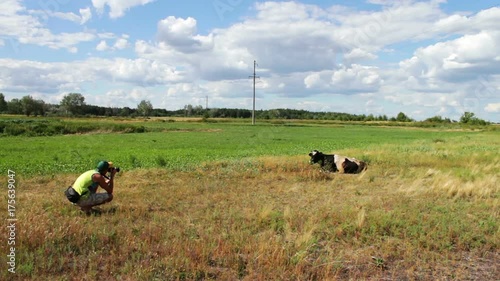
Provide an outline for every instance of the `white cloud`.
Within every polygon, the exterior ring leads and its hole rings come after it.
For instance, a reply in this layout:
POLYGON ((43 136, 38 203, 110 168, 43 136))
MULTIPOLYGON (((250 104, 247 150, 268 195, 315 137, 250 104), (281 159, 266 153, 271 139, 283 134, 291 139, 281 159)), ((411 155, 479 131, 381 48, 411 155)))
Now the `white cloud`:
POLYGON ((335 87, 346 90, 363 91, 372 91, 377 90, 381 82, 382 82, 378 73, 378 69, 375 67, 370 67, 358 65, 354 65, 350 68, 344 67, 334 72, 332 76, 332 83, 335 87))
POLYGON ((196 34, 196 29, 197 21, 189 16, 187 19, 177 18, 170 16, 158 22, 158 42, 166 44, 164 45, 172 47, 177 51, 183 53, 190 53, 202 51, 212 48, 212 40, 211 36, 202 36, 196 34))
POLYGON ((500 103, 490 103, 485 107, 485 111, 487 112, 494 113, 500 113, 500 103))
POLYGON ((96 46, 96 50, 100 51, 117 50, 121 50, 126 48, 129 46, 128 41, 128 40, 123 37, 121 38, 117 38, 113 46, 109 46, 106 41, 107 40, 101 40, 99 44, 96 46))
POLYGON ((4 15, 7 16, 12 15, 25 10, 25 9, 21 4, 22 0, 4 0, 0 2, 0 15, 4 15))
POLYGON ((104 12, 106 6, 108 6, 110 11, 109 12, 109 18, 118 18, 124 16, 126 11, 136 6, 145 5, 149 3, 156 1, 154 0, 92 0, 92 3, 97 12, 101 14, 104 12))
MULTIPOLYGON (((95 35, 89 32, 63 33, 55 34, 42 23, 37 16, 41 11, 28 11, 21 5, 21 1, 11 0, 1 1, 0 8, 0 37, 4 37, 17 41, 22 44, 30 44, 47 47, 53 49, 65 49, 73 53, 78 51, 77 45, 82 42, 88 42, 94 40, 95 35)), ((74 21, 79 21, 79 17, 72 13, 48 12, 48 15, 74 21)))
POLYGON ((365 12, 355 11, 330 14, 330 18, 340 21, 341 25, 338 31, 339 37, 347 46, 348 50, 354 48, 359 48, 367 50, 371 52, 379 51, 385 46, 395 43, 407 40, 419 40, 431 38, 435 33, 431 32, 433 27, 434 22, 438 20, 444 16, 439 7, 431 3, 427 2, 395 1, 384 1, 387 6, 383 10, 374 12, 365 12))
POLYGON ((132 88, 128 88, 116 89, 110 90, 100 95, 89 95, 85 96, 86 102, 91 104, 95 104, 103 106, 116 107, 129 107, 134 108, 138 105, 141 100, 145 99, 150 100, 153 98, 150 91, 143 87, 134 87, 132 88))
POLYGON ((472 34, 480 32, 484 30, 498 30, 497 26, 498 24, 498 18, 500 15, 500 7, 493 7, 488 9, 480 11, 475 15, 470 16, 462 14, 455 14, 445 17, 438 21, 436 23, 433 29, 435 32, 446 33, 468 34, 472 34))
POLYGON ((37 13, 46 13, 46 14, 54 17, 57 18, 70 21, 79 23, 81 21, 81 17, 72 12, 68 13, 59 12, 41 11, 32 11, 36 14, 37 13))
POLYGON ((304 79, 304 83, 306 87, 307 88, 311 88, 320 87, 325 83, 321 80, 323 80, 320 75, 320 73, 314 73, 309 75, 304 79))
POLYGON ((414 76, 424 78, 436 78, 451 81, 458 81, 477 79, 477 77, 486 73, 499 73, 500 71, 497 66, 500 61, 500 57, 497 47, 500 43, 500 31, 483 31, 477 34, 465 35, 457 39, 438 43, 427 47, 418 49, 412 58, 401 62, 400 66, 409 73, 414 76))
POLYGON ((99 51, 105 51, 109 49, 109 46, 107 44, 105 40, 101 40, 99 44, 96 46, 96 50, 99 51))
POLYGON ((118 38, 120 39, 117 39, 113 47, 116 49, 120 49, 118 50, 124 49, 128 46, 128 42, 127 39, 123 38, 118 38))
POLYGON ((344 58, 348 61, 350 62, 364 60, 372 60, 377 58, 377 56, 371 53, 366 51, 359 48, 355 48, 348 53, 344 55, 344 58))
POLYGON ((56 93, 64 89, 71 89, 78 88, 81 83, 96 83, 100 82, 108 84, 115 83, 124 83, 130 85, 138 85, 142 87, 160 85, 182 81, 183 77, 183 73, 167 65, 144 59, 136 59, 136 60, 116 58, 117 59, 104 59, 92 58, 84 61, 78 61, 67 63, 47 63, 28 61, 21 61, 10 59, 0 59, 0 63, 3 67, 0 70, 0 89, 5 92, 9 91, 14 92, 29 92, 56 93))
POLYGON ((52 17, 73 22, 82 25, 88 21, 93 16, 92 15, 90 8, 79 9, 80 16, 72 12, 65 12, 53 11, 48 9, 40 10, 28 10, 27 13, 42 19, 46 22, 49 17, 52 17))
MULTIPOLYGON (((358 113, 383 112, 388 114, 401 111, 427 117, 438 114, 459 115, 466 109, 471 108, 477 113, 495 112, 500 84, 499 54, 500 34, 498 23, 500 7, 493 7, 476 13, 464 12, 449 13, 440 7, 441 1, 416 1, 368 0, 372 4, 383 5, 364 12, 355 8, 336 5, 324 8, 295 1, 257 2, 247 16, 226 27, 208 30, 205 25, 201 28, 196 18, 168 14, 143 35, 116 34, 112 26, 100 27, 94 30, 86 26, 95 12, 119 19, 134 7, 149 4, 152 0, 93 0, 91 8, 41 15, 40 11, 26 10, 20 1, 8 0, 0 3, 0 46, 9 43, 31 44, 76 52, 92 53, 88 47, 107 52, 98 54, 110 59, 96 59, 90 54, 87 60, 62 63, 44 63, 4 59, 0 71, 0 91, 51 93, 84 88, 84 84, 105 83, 108 100, 116 99, 134 101, 136 97, 147 97, 162 105, 168 106, 194 103, 207 95, 221 106, 247 105, 252 91, 250 76, 253 72, 253 60, 258 61, 257 74, 261 77, 257 82, 257 97, 268 106, 284 105, 312 108, 318 105, 329 110, 352 109, 354 104, 358 113), (43 16, 69 20, 77 32, 55 34, 43 16), (129 52, 119 51, 134 46, 135 56, 121 58, 117 55, 130 56, 129 52)), ((104 19, 92 19, 92 26, 104 19)))
POLYGON ((90 8, 88 6, 87 8, 81 9, 79 9, 80 17, 81 15, 80 24, 84 24, 92 18, 92 13, 90 8))

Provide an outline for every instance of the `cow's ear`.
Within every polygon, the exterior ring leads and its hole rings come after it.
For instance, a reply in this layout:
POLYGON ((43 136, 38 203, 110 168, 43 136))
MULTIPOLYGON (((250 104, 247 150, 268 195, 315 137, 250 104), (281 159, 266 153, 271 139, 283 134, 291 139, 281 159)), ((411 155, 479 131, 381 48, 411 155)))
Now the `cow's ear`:
POLYGON ((311 157, 312 157, 312 153, 307 154, 311 157))

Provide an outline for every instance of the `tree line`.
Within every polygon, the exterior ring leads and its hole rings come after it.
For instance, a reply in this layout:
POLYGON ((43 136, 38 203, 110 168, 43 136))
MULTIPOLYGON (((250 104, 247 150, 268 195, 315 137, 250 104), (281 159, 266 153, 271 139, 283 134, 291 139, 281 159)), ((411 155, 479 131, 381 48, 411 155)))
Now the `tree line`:
MULTIPOLYGON (((4 95, 0 92, 0 113, 24 115, 29 116, 104 116, 135 117, 191 117, 214 118, 251 118, 253 112, 248 109, 222 108, 216 108, 206 109, 201 106, 185 105, 184 108, 170 111, 165 109, 154 108, 149 100, 143 100, 138 104, 136 108, 124 107, 120 108, 116 107, 106 107, 86 104, 84 96, 79 93, 70 93, 64 96, 59 104, 49 104, 40 99, 35 99, 31 96, 27 95, 19 99, 14 98, 6 102, 4 95)), ((269 110, 257 110, 255 113, 257 119, 293 119, 316 120, 361 121, 383 121, 406 122, 413 122, 416 121, 402 112, 398 113, 396 117, 388 117, 387 115, 359 114, 353 114, 337 112, 313 112, 304 110, 290 109, 271 109, 269 110)), ((465 112, 458 121, 453 120, 439 116, 428 118, 423 122, 440 123, 452 123, 456 122, 473 125, 486 125, 490 123, 478 118, 471 112, 465 112)))

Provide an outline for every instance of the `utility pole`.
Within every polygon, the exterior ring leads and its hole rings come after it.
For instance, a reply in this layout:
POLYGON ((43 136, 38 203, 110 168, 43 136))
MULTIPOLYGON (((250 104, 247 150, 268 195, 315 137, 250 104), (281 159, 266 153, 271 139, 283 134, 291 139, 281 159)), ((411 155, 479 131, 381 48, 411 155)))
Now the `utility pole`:
POLYGON ((206 110, 208 110, 208 94, 206 97, 206 110))
POLYGON ((254 61, 254 71, 252 76, 249 76, 249 78, 253 78, 253 102, 252 119, 252 125, 255 125, 255 90, 256 78, 261 78, 258 76, 256 76, 256 66, 257 64, 255 60, 254 61))

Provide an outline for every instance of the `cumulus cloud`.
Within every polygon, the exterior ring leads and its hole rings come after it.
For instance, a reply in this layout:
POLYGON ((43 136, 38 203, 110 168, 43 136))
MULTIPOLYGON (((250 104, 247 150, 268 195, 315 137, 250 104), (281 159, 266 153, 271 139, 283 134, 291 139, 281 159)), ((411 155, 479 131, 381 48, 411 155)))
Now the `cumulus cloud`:
POLYGON ((41 11, 30 11, 31 14, 38 14, 47 15, 64 20, 80 23, 78 22, 81 22, 81 17, 72 12, 66 13, 61 12, 41 11))
POLYGON ((92 13, 90 8, 88 6, 87 8, 81 9, 79 9, 80 17, 81 17, 80 22, 80 24, 84 24, 92 18, 92 13))
POLYGON ((119 58, 113 59, 104 59, 92 58, 84 61, 80 61, 64 63, 47 63, 28 61, 19 61, 11 59, 0 59, 0 63, 3 67, 0 70, 0 87, 3 91, 24 92, 56 93, 62 89, 74 88, 83 83, 96 83, 100 81, 106 83, 126 83, 130 85, 153 86, 162 84, 179 82, 183 80, 183 73, 170 66, 145 59, 135 59, 137 60, 119 58))
POLYGON ((133 108, 137 106, 142 99, 151 100, 153 97, 150 90, 144 87, 136 86, 138 87, 129 88, 113 89, 106 92, 100 95, 89 95, 85 96, 86 103, 101 105, 101 106, 118 107, 131 107, 133 108))
MULTIPOLYGON (((65 49, 73 53, 78 51, 77 45, 82 42, 88 42, 94 40, 95 35, 89 32, 64 33, 55 34, 42 23, 38 17, 40 11, 28 11, 21 3, 21 1, 11 0, 7 0, 0 3, 0 36, 15 40, 22 44, 30 44, 47 47, 53 49, 65 49)), ((72 13, 51 12, 49 11, 44 14, 77 22, 80 21, 80 17, 72 13)))
POLYGON ((149 3, 156 1, 154 0, 92 0, 93 7, 97 10, 97 12, 101 14, 104 13, 105 7, 108 6, 109 8, 109 18, 118 18, 124 16, 126 11, 136 6, 145 5, 149 3))
POLYGON ((21 0, 5 0, 0 2, 0 15, 9 16, 25 10, 25 9, 21 4, 21 0))
POLYGON ((485 110, 485 111, 495 113, 500 113, 500 103, 490 103, 486 105, 485 110))
POLYGON ((427 47, 418 49, 412 58, 401 62, 400 66, 414 76, 425 78, 437 78, 450 81, 461 81, 464 79, 475 79, 479 76, 492 71, 499 73, 500 71, 497 66, 500 61, 500 56, 498 53, 497 47, 500 42, 500 31, 483 31, 476 34, 465 35, 457 39, 438 43, 427 47))
MULTIPOLYGON (((247 77, 253 73, 253 61, 257 59, 258 99, 275 98, 274 102, 305 107, 317 105, 319 97, 326 101, 322 108, 337 109, 338 99, 346 99, 358 106, 357 113, 382 112, 381 107, 388 106, 397 110, 404 106, 412 113, 425 117, 439 114, 460 115, 464 109, 493 113, 497 111, 496 95, 500 86, 500 55, 496 47, 500 44, 499 7, 489 8, 476 13, 460 12, 450 13, 441 7, 442 1, 414 1, 372 0, 368 2, 381 6, 365 11, 346 6, 334 5, 327 7, 304 4, 297 1, 267 1, 255 3, 246 17, 226 27, 201 32, 196 19, 192 17, 167 16, 157 22, 150 32, 157 35, 153 38, 146 38, 117 35, 107 30, 54 34, 38 19, 39 15, 26 11, 19 1, 9 0, 0 4, 0 15, 8 11, 9 21, 0 18, 0 37, 7 43, 12 37, 24 44, 33 44, 76 52, 82 42, 90 41, 97 51, 107 51, 106 55, 127 53, 118 51, 133 46, 136 55, 129 58, 95 59, 66 63, 33 64, 11 60, 4 63, 19 64, 19 68, 8 67, 2 70, 0 89, 11 89, 22 91, 21 87, 44 93, 78 86, 91 81, 130 86, 126 90, 107 93, 114 97, 133 98, 130 89, 137 89, 136 95, 157 87, 165 87, 152 97, 162 104, 170 104, 165 98, 194 101, 207 95, 226 105, 236 105, 246 102, 251 93, 251 80, 247 77), (25 69, 28 77, 25 82, 11 78, 25 69), (39 79, 47 71, 56 74, 39 79), (299 102, 294 98, 307 98, 299 102)), ((92 18, 92 12, 109 13, 110 18, 118 18, 134 7, 149 4, 152 0, 92 0, 94 12, 89 8, 81 9, 76 14, 68 13, 52 14, 83 25, 92 18)))
POLYGON ((458 14, 454 14, 443 18, 437 21, 433 29, 436 32, 447 34, 451 33, 460 34, 472 34, 480 32, 484 30, 498 30, 497 26, 498 24, 498 18, 500 15, 500 7, 493 7, 488 9, 481 11, 474 15, 458 14))
POLYGON ((105 51, 109 49, 109 46, 107 44, 105 40, 101 40, 99 44, 96 46, 96 50, 99 51, 105 51))
POLYGON ((218 29, 205 36, 196 33, 196 20, 189 18, 184 19, 171 17, 166 18, 158 23, 158 40, 156 44, 147 43, 143 41, 136 43, 136 52, 141 56, 163 60, 174 61, 185 65, 202 78, 207 80, 230 79, 236 79, 247 76, 251 70, 253 59, 264 62, 265 68, 269 71, 288 73, 296 71, 304 71, 330 69, 334 66, 341 48, 331 35, 335 28, 329 22, 323 22, 315 18, 307 18, 311 15, 322 14, 318 11, 314 12, 309 6, 291 3, 268 3, 264 5, 257 5, 258 13, 256 17, 234 25, 226 29, 218 29), (288 13, 270 17, 265 16, 274 12, 281 13, 282 8, 296 11, 291 18, 288 13), (301 13, 297 7, 312 10, 301 13))
POLYGON ((158 22, 158 41, 176 49, 176 51, 184 53, 192 53, 206 50, 211 48, 212 40, 210 36, 203 36, 196 34, 196 27, 197 23, 195 19, 189 17, 185 19, 170 16, 158 22))
POLYGON ((344 59, 345 59, 350 62, 356 61, 367 60, 372 60, 377 58, 377 56, 365 50, 358 48, 354 48, 356 49, 353 49, 349 52, 344 55, 344 59))
POLYGON ((91 19, 92 15, 90 8, 83 9, 79 9, 79 15, 72 12, 67 12, 53 11, 49 9, 39 10, 28 10, 27 13, 43 19, 45 21, 51 17, 57 18, 63 20, 70 21, 82 25, 86 23, 87 21, 91 19))
POLYGON ((443 31, 433 25, 446 16, 435 3, 386 1, 384 10, 370 13, 336 8, 326 8, 294 2, 265 2, 255 4, 256 15, 224 29, 217 29, 206 35, 197 34, 197 21, 192 18, 178 18, 171 16, 159 21, 157 28, 158 42, 152 43, 141 41, 136 43, 136 52, 140 56, 184 64, 203 79, 213 80, 220 79, 235 79, 251 70, 251 63, 254 58, 263 63, 267 71, 282 74, 297 72, 318 72, 335 69, 340 64, 357 64, 377 59, 380 52, 384 52, 389 45, 408 40, 425 40, 443 31), (331 13, 332 9, 343 12, 331 13))
MULTIPOLYGON (((101 40, 97 46, 96 45, 96 50, 101 51, 117 50, 121 50, 127 48, 129 45, 126 34, 123 37, 119 38, 116 39, 115 43, 111 46, 109 46, 106 40, 101 40)), ((114 34, 113 37, 112 35, 110 39, 112 39, 114 38, 114 34)))
POLYGON ((121 50, 121 49, 125 49, 128 45, 128 40, 124 38, 118 38, 115 43, 113 47, 116 49, 121 50))
POLYGON ((355 94, 365 92, 371 92, 378 91, 384 80, 380 76, 378 68, 354 64, 350 66, 342 66, 335 70, 312 73, 305 77, 304 82, 306 88, 311 89, 317 88, 322 91, 328 90, 329 92, 343 94, 355 94))

